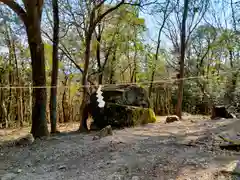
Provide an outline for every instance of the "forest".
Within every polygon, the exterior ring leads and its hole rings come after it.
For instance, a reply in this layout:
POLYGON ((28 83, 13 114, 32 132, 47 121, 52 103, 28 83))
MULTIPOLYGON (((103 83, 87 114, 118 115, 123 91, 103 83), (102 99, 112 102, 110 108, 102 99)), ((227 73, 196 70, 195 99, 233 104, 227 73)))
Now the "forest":
POLYGON ((10 0, 0 0, 0 128, 32 126, 31 132, 35 138, 49 135, 47 124, 51 123, 51 133, 57 132, 56 123, 77 122, 81 125, 83 110, 88 100, 88 93, 94 91, 94 86, 114 84, 136 84, 144 88, 147 92, 153 109, 156 115, 163 115, 176 114, 181 118, 183 112, 194 114, 209 114, 213 104, 223 104, 240 110, 239 102, 240 94, 239 88, 240 52, 240 1, 234 0, 106 0, 26 0, 20 1, 10 0))

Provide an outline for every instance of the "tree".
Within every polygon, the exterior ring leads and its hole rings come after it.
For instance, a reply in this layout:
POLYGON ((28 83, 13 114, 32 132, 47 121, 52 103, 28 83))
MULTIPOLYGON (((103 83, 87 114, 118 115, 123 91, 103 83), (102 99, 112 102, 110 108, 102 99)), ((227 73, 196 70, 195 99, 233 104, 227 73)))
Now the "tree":
POLYGON ((180 119, 182 115, 182 108, 183 90, 183 86, 184 68, 184 63, 186 47, 186 23, 188 14, 188 10, 189 2, 188 0, 184 0, 184 8, 182 17, 181 30, 181 37, 180 56, 180 60, 179 64, 180 64, 179 78, 178 95, 178 100, 176 108, 176 114, 180 119))
MULTIPOLYGON (((91 56, 91 49, 92 37, 95 30, 98 24, 109 14, 124 4, 126 2, 123 0, 119 1, 115 6, 106 6, 108 8, 104 8, 106 0, 102 0, 104 1, 94 2, 85 1, 77 2, 73 2, 67 1, 65 8, 68 13, 69 11, 69 16, 74 22, 68 22, 69 26, 75 25, 74 29, 80 38, 81 45, 84 45, 84 49, 83 56, 84 62, 82 63, 83 67, 78 64, 71 56, 65 45, 62 43, 59 44, 63 47, 61 49, 69 59, 76 67, 82 74, 82 78, 81 83, 83 87, 83 94, 82 101, 80 109, 80 114, 83 114, 83 110, 87 101, 87 95, 89 94, 87 85, 89 80, 88 76, 90 60, 91 56), (75 7, 79 8, 81 13, 74 13, 75 7), (99 10, 103 8, 104 12, 99 10)), ((81 131, 85 131, 87 127, 81 119, 80 127, 81 131)), ((44 34, 48 36, 46 32, 44 34)))
POLYGON ((157 46, 156 49, 155 56, 153 64, 153 68, 151 74, 151 83, 149 87, 148 94, 149 92, 149 99, 151 96, 153 85, 153 83, 155 75, 156 68, 156 64, 158 61, 160 45, 161 45, 161 37, 163 29, 165 25, 167 19, 172 11, 172 7, 171 9, 169 8, 170 4, 170 0, 167 0, 164 4, 165 8, 161 7, 161 9, 160 11, 164 12, 163 13, 163 17, 162 22, 159 29, 158 34, 157 46))
POLYGON ((33 97, 32 120, 32 125, 31 132, 35 138, 45 136, 49 134, 47 126, 46 117, 46 85, 45 68, 44 47, 42 42, 41 31, 41 21, 42 11, 44 0, 23 0, 24 8, 19 4, 13 0, 0 0, 0 2, 5 4, 16 13, 23 22, 27 33, 29 46, 31 55, 32 70, 33 90, 33 97), (37 87, 39 88, 34 88, 37 87))
POLYGON ((114 83, 125 73, 129 73, 126 78, 131 82, 137 82, 139 78, 141 62, 141 54, 144 50, 142 41, 141 37, 146 28, 144 19, 138 17, 138 7, 130 6, 123 6, 117 10, 110 16, 111 20, 105 19, 105 27, 102 34, 102 48, 103 60, 101 64, 104 75, 105 83, 114 83), (120 71, 123 70, 123 72, 120 71))
POLYGON ((232 32, 228 32, 228 36, 226 37, 225 42, 226 42, 229 55, 230 67, 231 65, 232 72, 230 80, 229 78, 230 85, 228 82, 227 86, 227 90, 225 94, 226 99, 226 103, 230 104, 230 103, 234 101, 234 93, 236 89, 239 72, 240 68, 239 67, 238 68, 239 64, 235 65, 234 60, 237 61, 239 61, 240 54, 239 51, 239 44, 238 40, 239 33, 237 29, 237 24, 235 8, 238 9, 234 5, 233 0, 231 0, 230 3, 232 19, 232 24, 233 30, 232 32))
POLYGON ((56 133, 57 131, 56 125, 57 119, 57 87, 58 69, 58 61, 59 63, 58 57, 58 53, 59 35, 59 25, 58 0, 52 0, 53 18, 54 23, 53 32, 53 42, 52 61, 52 71, 51 86, 50 105, 50 110, 51 128, 51 133, 56 133))
POLYGON ((164 32, 167 37, 171 40, 173 48, 172 51, 173 57, 171 66, 178 72, 177 79, 178 77, 178 93, 176 109, 176 114, 181 118, 182 105, 183 95, 183 89, 184 65, 185 67, 184 60, 186 51, 190 42, 191 36, 195 29, 196 29, 203 18, 208 8, 209 2, 208 0, 203 0, 185 1, 177 0, 172 2, 173 4, 173 12, 167 20, 166 25, 164 28, 164 32))
MULTIPOLYGON (((8 72, 8 82, 9 86, 12 86, 14 83, 15 75, 14 71, 14 67, 13 63, 16 62, 16 52, 14 46, 15 42, 14 41, 11 24, 9 22, 8 24, 5 18, 3 20, 3 27, 2 31, 4 32, 3 35, 4 41, 7 46, 8 52, 8 57, 7 55, 8 62, 7 60, 8 72)), ((5 119, 4 127, 8 127, 8 125, 11 121, 13 118, 12 114, 12 109, 11 109, 13 101, 12 101, 14 97, 13 96, 13 91, 10 87, 8 95, 8 103, 5 104, 4 102, 1 103, 3 108, 1 109, 5 109, 3 112, 5 111, 4 115, 6 120, 5 119)), ((10 12, 5 9, 1 9, 0 13, 2 17, 4 17, 4 13, 11 14, 11 12, 10 12)))
POLYGON ((85 43, 84 62, 84 67, 83 71, 81 85, 82 83, 83 90, 82 103, 81 101, 80 113, 82 116, 80 120, 80 126, 79 130, 82 131, 86 131, 87 127, 86 123, 85 118, 84 110, 88 101, 87 97, 88 93, 87 81, 88 79, 88 72, 90 57, 90 51, 92 36, 96 27, 98 23, 100 23, 103 18, 113 11, 117 9, 122 5, 123 5, 125 1, 123 0, 121 1, 116 5, 112 7, 111 7, 104 12, 100 14, 96 17, 96 11, 104 4, 105 0, 104 0, 95 5, 91 11, 90 11, 88 19, 89 23, 86 29, 85 34, 85 43))

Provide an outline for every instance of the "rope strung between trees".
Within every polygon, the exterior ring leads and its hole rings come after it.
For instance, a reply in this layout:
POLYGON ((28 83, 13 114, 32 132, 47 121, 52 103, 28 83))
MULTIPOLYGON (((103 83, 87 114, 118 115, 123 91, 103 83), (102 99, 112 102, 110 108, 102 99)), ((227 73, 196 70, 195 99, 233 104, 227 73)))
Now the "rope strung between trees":
MULTIPOLYGON (((210 78, 207 76, 192 76, 184 78, 179 78, 173 79, 175 78, 170 79, 160 80, 152 81, 148 81, 133 83, 128 82, 124 83, 108 84, 101 84, 102 88, 103 87, 107 85, 111 85, 115 86, 122 85, 146 85, 150 84, 165 83, 171 83, 176 82, 182 80, 189 80, 193 79, 210 78)), ((33 88, 31 89, 45 88, 49 89, 54 88, 69 88, 69 86, 0 86, 0 89, 26 89, 33 88)), ((93 85, 89 84, 87 85, 80 85, 80 89, 82 87, 97 87, 100 85, 93 85)), ((220 74, 223 75, 228 73, 232 73, 236 71, 232 71, 230 72, 225 72, 220 74)), ((238 72, 237 70, 236 72, 238 72)))

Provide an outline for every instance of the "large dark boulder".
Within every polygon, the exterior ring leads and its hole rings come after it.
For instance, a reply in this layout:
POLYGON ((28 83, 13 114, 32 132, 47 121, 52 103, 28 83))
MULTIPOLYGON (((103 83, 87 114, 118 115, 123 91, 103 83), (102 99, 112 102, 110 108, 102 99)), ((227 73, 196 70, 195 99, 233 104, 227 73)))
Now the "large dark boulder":
MULTIPOLYGON (((148 97, 147 91, 143 88, 136 85, 113 85, 109 86, 105 86, 102 90, 105 103, 106 102, 116 103, 122 105, 138 106, 139 107, 149 108, 150 106, 150 101, 148 97)), ((92 95, 95 96, 95 93, 92 95)))
POLYGON ((104 108, 99 108, 95 91, 90 97, 90 104, 87 105, 88 111, 92 115, 94 122, 94 126, 99 128, 103 128, 108 125, 110 125, 114 128, 118 128, 127 127, 154 122, 156 121, 155 115, 152 109, 150 109, 150 102, 146 90, 138 86, 134 85, 120 85, 116 86, 107 86, 102 89, 104 100, 106 104, 104 108))
POLYGON ((131 126, 141 125, 149 123, 154 123, 156 120, 155 114, 151 108, 147 108, 132 106, 128 106, 111 103, 107 103, 103 110, 93 113, 94 125, 98 127, 98 128, 102 128, 108 125, 110 125, 114 128, 133 127, 131 126))
POLYGON ((226 119, 230 118, 234 118, 235 117, 232 113, 231 114, 225 106, 213 106, 212 109, 211 115, 211 119, 226 118, 226 119))

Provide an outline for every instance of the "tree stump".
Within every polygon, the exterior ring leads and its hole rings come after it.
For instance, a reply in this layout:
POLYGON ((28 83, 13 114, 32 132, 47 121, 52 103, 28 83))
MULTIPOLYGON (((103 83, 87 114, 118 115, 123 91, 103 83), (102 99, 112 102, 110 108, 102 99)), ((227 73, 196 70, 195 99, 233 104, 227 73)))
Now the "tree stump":
POLYGON ((211 119, 226 118, 226 119, 230 118, 234 118, 234 115, 229 112, 228 111, 225 106, 214 106, 212 109, 211 119))

